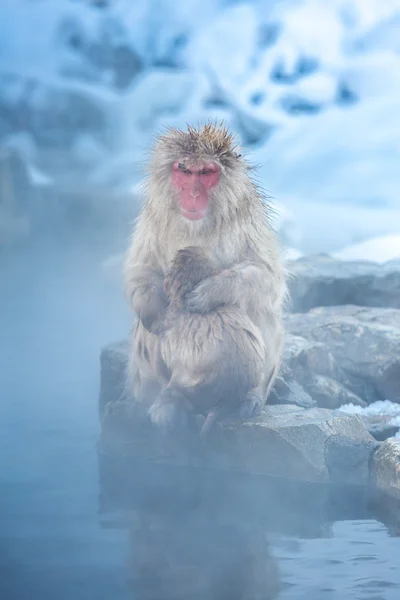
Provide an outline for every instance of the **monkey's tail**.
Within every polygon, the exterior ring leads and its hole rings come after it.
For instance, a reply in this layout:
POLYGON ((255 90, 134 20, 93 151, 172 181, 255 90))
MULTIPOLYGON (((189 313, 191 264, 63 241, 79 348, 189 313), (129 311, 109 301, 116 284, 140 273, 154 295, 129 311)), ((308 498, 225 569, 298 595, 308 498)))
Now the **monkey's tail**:
POLYGON ((221 409, 213 409, 208 413, 204 422, 200 430, 200 434, 199 434, 201 439, 205 439, 214 425, 216 421, 220 418, 221 414, 221 409))

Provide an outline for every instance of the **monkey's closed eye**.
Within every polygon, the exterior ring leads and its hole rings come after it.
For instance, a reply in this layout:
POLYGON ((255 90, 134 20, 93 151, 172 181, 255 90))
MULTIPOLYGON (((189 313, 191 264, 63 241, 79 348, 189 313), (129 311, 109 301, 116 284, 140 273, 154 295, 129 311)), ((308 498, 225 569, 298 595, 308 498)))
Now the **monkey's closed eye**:
POLYGON ((187 169, 184 165, 180 163, 178 166, 178 169, 182 171, 185 175, 188 175, 192 173, 191 170, 187 169))

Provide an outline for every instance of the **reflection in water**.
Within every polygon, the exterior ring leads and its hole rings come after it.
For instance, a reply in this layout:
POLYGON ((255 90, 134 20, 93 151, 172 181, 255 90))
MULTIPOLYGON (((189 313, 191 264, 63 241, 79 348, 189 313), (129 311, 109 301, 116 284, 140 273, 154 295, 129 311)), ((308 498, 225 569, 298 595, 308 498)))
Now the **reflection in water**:
MULTIPOLYGON (((278 478, 264 478, 191 467, 138 463, 123 455, 116 456, 99 451, 100 484, 100 519, 104 526, 129 530, 130 548, 127 572, 133 600, 178 600, 185 598, 200 600, 267 600, 274 597, 283 600, 397 600, 400 581, 396 557, 400 549, 399 538, 389 538, 386 527, 375 520, 383 505, 380 498, 367 494, 366 489, 323 486, 317 484, 293 482, 278 478)), ((400 519, 397 512, 391 515, 391 521, 400 519)))
MULTIPOLYGON (((299 538, 328 539, 333 537, 331 522, 336 518, 367 518, 370 514, 370 503, 364 490, 356 488, 352 491, 309 484, 301 484, 275 478, 268 479, 203 469, 167 465, 137 463, 124 456, 117 457, 99 452, 100 480, 100 515, 105 525, 129 529, 131 553, 128 563, 128 575, 135 600, 168 600, 188 598, 219 600, 284 598, 289 591, 280 581, 280 567, 271 548, 271 539, 281 555, 300 546, 299 538), (293 540, 288 547, 282 544, 283 537, 293 540)), ((281 556, 280 561, 289 560, 288 556, 281 556)))
POLYGON ((131 589, 136 600, 182 600, 188 598, 218 600, 268 600, 276 597, 279 587, 279 579, 277 565, 270 552, 265 529, 258 519, 240 509, 236 501, 240 496, 233 497, 234 488, 229 481, 221 481, 215 486, 214 474, 172 468, 132 465, 134 471, 123 480, 117 481, 115 463, 101 456, 101 507, 105 513, 122 508, 120 515, 129 531, 131 546, 128 570, 131 589))
POLYGON ((207 515, 194 510, 178 515, 172 515, 137 512, 131 531, 132 553, 130 564, 130 577, 135 598, 142 600, 177 600, 189 598, 217 600, 271 599, 275 597, 278 587, 278 574, 276 564, 269 552, 269 547, 264 533, 255 527, 247 528, 239 522, 235 523, 215 515, 207 515))
POLYGON ((281 589, 278 600, 398 600, 400 590, 398 515, 388 516, 388 509, 379 504, 380 513, 370 509, 364 495, 336 489, 330 493, 315 486, 292 486, 278 480, 263 483, 237 476, 137 465, 100 456, 100 515, 96 444, 99 433, 97 398, 99 389, 99 356, 102 345, 125 337, 130 320, 121 289, 106 279, 99 265, 107 256, 121 249, 98 235, 96 239, 54 231, 54 238, 0 252, 0 270, 3 284, 0 297, 0 599, 8 600, 144 600, 152 595, 159 600, 194 598, 254 597, 265 598, 276 583, 275 558, 278 564, 281 589))

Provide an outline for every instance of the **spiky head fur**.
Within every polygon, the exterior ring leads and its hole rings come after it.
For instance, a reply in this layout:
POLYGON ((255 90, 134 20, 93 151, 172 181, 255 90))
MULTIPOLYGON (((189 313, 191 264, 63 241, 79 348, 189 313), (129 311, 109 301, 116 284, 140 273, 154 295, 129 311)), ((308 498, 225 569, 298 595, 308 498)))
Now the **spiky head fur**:
POLYGON ((230 223, 235 224, 242 220, 253 220, 256 212, 258 220, 265 218, 265 206, 261 199, 261 194, 250 177, 250 166, 242 155, 233 135, 223 124, 209 123, 196 127, 187 126, 187 130, 169 129, 157 139, 151 156, 150 173, 147 183, 147 201, 145 209, 149 216, 161 219, 160 212, 164 214, 165 226, 170 219, 181 222, 183 230, 217 230, 220 226, 226 228, 230 223), (193 223, 178 217, 179 209, 176 196, 177 192, 170 184, 172 165, 176 162, 198 165, 213 161, 220 167, 220 181, 210 193, 211 198, 209 215, 201 221, 193 223))
POLYGON ((155 147, 155 152, 158 163, 166 161, 171 166, 175 161, 186 162, 193 164, 203 163, 213 160, 223 169, 229 167, 233 168, 238 166, 241 157, 233 134, 222 124, 210 123, 197 127, 188 126, 186 131, 175 129, 168 129, 165 135, 160 136, 155 147))

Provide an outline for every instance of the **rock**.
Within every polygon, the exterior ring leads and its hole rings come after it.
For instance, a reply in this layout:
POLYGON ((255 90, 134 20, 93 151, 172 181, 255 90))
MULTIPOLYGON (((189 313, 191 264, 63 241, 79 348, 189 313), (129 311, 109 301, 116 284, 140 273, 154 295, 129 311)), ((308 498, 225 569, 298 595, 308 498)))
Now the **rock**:
POLYGON ((293 312, 304 312, 318 306, 332 306, 350 304, 362 306, 389 307, 400 308, 400 260, 390 261, 382 265, 367 261, 357 261, 347 262, 335 259, 326 254, 301 258, 288 264, 288 268, 293 274, 290 285, 293 312))
POLYGON ((313 394, 313 376, 320 375, 333 379, 357 396, 368 403, 386 399, 400 403, 400 310, 385 308, 369 308, 353 306, 315 308, 304 314, 291 314, 286 318, 286 327, 290 333, 300 337, 288 339, 288 347, 285 355, 294 375, 311 395, 313 394))
MULTIPOLYGON (((288 383, 286 383, 288 390, 288 394, 286 397, 281 395, 279 404, 293 404, 301 407, 308 408, 316 407, 317 405, 316 401, 310 396, 298 382, 293 379, 291 381, 290 378, 288 383)), ((279 391, 279 382, 277 381, 274 387, 274 392, 279 391)), ((272 404, 270 397, 268 403, 272 404)))
POLYGON ((348 388, 348 379, 337 363, 328 345, 299 336, 287 334, 283 357, 283 363, 281 371, 286 380, 295 379, 302 387, 305 393, 320 407, 335 409, 344 404, 352 403, 363 407, 367 404, 348 388))
POLYGON ((279 475, 311 481, 327 481, 331 479, 331 467, 334 466, 335 480, 348 479, 360 483, 365 482, 369 456, 377 443, 367 431, 361 419, 343 420, 331 411, 317 408, 306 410, 289 406, 268 406, 260 417, 252 421, 237 425, 221 424, 214 434, 214 452, 222 466, 265 475, 279 475), (344 454, 343 460, 334 462, 327 450, 329 441, 333 444, 335 438, 346 439, 358 452, 358 461, 347 461, 344 454), (340 461, 341 468, 337 467, 340 461))
POLYGON ((124 96, 124 100, 121 104, 121 114, 123 118, 120 122, 121 132, 128 135, 127 142, 131 143, 132 130, 137 136, 139 132, 154 132, 159 124, 165 124, 165 120, 177 113, 181 113, 188 106, 194 107, 199 102, 198 98, 203 98, 208 89, 207 83, 193 73, 183 70, 173 70, 165 68, 159 68, 144 72, 135 81, 124 96))
POLYGON ((337 482, 343 473, 343 480, 350 480, 354 483, 364 483, 369 457, 376 443, 359 417, 335 413, 331 410, 314 408, 306 410, 296 406, 267 406, 260 417, 242 423, 234 419, 217 424, 210 434, 207 446, 199 445, 197 436, 190 435, 190 440, 179 439, 176 435, 166 438, 141 414, 138 406, 128 401, 108 403, 103 417, 101 445, 102 451, 142 460, 188 465, 212 466, 219 469, 232 470, 261 475, 283 476, 308 481, 321 482, 330 480, 331 469, 337 482), (327 451, 328 442, 333 443, 334 438, 346 439, 356 453, 356 458, 346 462, 345 453, 327 451))
POLYGON ((392 437, 399 431, 399 426, 393 424, 393 416, 384 414, 368 415, 360 414, 361 417, 366 427, 371 434, 375 439, 379 441, 383 441, 390 437, 392 437))
POLYGON ((268 404, 293 404, 305 408, 315 407, 317 404, 315 400, 306 392, 301 384, 294 379, 289 369, 284 362, 281 366, 280 372, 275 381, 274 387, 271 391, 268 400, 268 404))
POLYGON ((381 444, 373 455, 371 469, 372 482, 383 492, 395 498, 400 500, 400 439, 394 438, 390 438, 381 444))
POLYGON ((350 403, 361 406, 366 406, 365 402, 343 385, 331 378, 321 375, 311 375, 308 382, 305 385, 309 393, 319 407, 334 409, 346 404, 350 403))
POLYGON ((26 131, 34 141, 34 156, 36 166, 51 176, 68 181, 80 170, 84 169, 87 177, 87 160, 82 165, 79 156, 75 156, 74 148, 82 136, 93 140, 93 145, 97 145, 99 155, 111 146, 110 123, 112 109, 119 100, 112 92, 104 90, 101 94, 95 91, 87 93, 80 84, 69 81, 63 85, 58 81, 39 81, 26 75, 14 74, 6 77, 0 73, 0 115, 7 115, 7 119, 12 125, 11 133, 15 135, 26 131), (16 89, 16 98, 11 92, 16 89))
POLYGON ((118 343, 110 344, 102 350, 100 358, 100 384, 99 407, 100 414, 103 414, 106 404, 110 402, 117 401, 124 397, 125 383, 125 372, 128 356, 128 341, 124 341, 118 343))
POLYGON ((386 400, 372 403, 365 408, 361 408, 352 404, 343 405, 339 409, 340 413, 351 414, 359 414, 366 426, 368 430, 375 439, 379 441, 383 441, 390 437, 395 436, 399 430, 400 426, 400 405, 386 400))
POLYGON ((380 445, 377 441, 371 437, 370 441, 362 441, 346 436, 337 435, 327 439, 326 450, 326 457, 330 475, 330 481, 335 482, 346 483, 352 485, 356 484, 368 486, 370 478, 370 470, 369 466, 372 453, 380 445))
MULTIPOLYGON (((339 369, 331 352, 327 345, 310 339, 306 339, 306 335, 291 335, 291 329, 292 321, 288 320, 286 324, 287 330, 283 355, 283 361, 291 374, 299 381, 305 381, 312 373, 322 373, 337 378, 339 375, 339 369)), ((294 325, 293 330, 296 330, 294 325)))
POLYGON ((82 80, 86 82, 103 82, 108 81, 118 89, 125 89, 143 68, 143 63, 129 41, 129 34, 125 25, 117 24, 114 20, 105 18, 96 20, 96 16, 92 15, 90 28, 86 28, 84 22, 79 18, 68 15, 61 18, 56 36, 63 50, 67 50, 59 67, 60 73, 68 78, 82 80))

